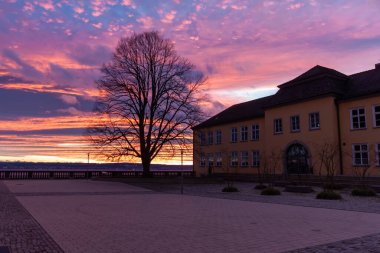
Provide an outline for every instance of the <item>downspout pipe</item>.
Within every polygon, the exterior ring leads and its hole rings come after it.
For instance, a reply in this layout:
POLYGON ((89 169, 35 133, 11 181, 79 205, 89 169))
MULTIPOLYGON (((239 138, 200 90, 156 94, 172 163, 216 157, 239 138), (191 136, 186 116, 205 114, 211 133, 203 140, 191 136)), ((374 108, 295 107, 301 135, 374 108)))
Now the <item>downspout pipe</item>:
POLYGON ((340 174, 343 175, 343 159, 342 150, 341 133, 341 128, 340 115, 339 104, 336 98, 334 101, 335 102, 336 110, 338 133, 338 144, 339 160, 339 164, 340 174))

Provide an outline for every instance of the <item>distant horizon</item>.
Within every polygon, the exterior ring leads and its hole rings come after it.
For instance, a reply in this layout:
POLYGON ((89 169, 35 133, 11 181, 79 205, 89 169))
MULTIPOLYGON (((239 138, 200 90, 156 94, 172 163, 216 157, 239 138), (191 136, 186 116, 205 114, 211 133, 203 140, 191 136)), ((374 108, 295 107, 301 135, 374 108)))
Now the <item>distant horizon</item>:
MULTIPOLYGON (((348 74, 372 69, 380 60, 380 1, 320 1, 316 0, 292 1, 239 1, 235 0, 223 1, 178 0, 153 2, 145 0, 65 1, 56 0, 40 1, 6 0, 0 3, 0 35, 2 39, 0 47, 0 160, 18 160, 34 162, 87 162, 86 154, 94 150, 83 136, 90 122, 94 120, 93 108, 95 100, 99 93, 94 82, 101 76, 100 67, 109 61, 120 38, 141 32, 155 30, 161 33, 163 37, 172 40, 179 55, 187 58, 209 78, 206 87, 208 100, 202 107, 206 114, 211 116, 234 104, 274 94, 278 90, 277 86, 294 78, 316 65, 321 65, 348 74)), ((177 151, 172 160, 165 159, 165 154, 159 155, 153 163, 180 164, 180 156, 177 151)), ((192 156, 190 152, 184 156, 184 163, 192 164, 192 156)))
MULTIPOLYGON (((0 160, 0 164, 3 163, 28 163, 39 164, 37 163, 46 164, 91 164, 96 164, 100 165, 105 164, 103 165, 110 164, 115 164, 113 165, 121 164, 142 165, 142 163, 134 162, 104 162, 100 163, 94 162, 87 163, 89 162, 42 162, 24 161, 6 161, 0 160)), ((181 166, 181 164, 171 164, 157 163, 153 163, 150 165, 154 165, 173 166, 181 166)), ((183 164, 183 166, 191 166, 194 164, 183 164)))

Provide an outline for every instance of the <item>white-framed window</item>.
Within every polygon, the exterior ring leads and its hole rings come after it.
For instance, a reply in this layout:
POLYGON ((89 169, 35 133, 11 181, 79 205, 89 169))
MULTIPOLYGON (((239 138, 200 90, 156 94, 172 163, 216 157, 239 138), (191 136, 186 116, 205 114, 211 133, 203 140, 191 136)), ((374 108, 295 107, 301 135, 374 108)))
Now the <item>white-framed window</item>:
POLYGON ((216 133, 216 144, 221 144, 222 140, 221 142, 222 138, 222 134, 221 130, 217 130, 216 133))
POLYGON ((364 166, 369 165, 369 157, 368 148, 368 144, 353 144, 352 147, 353 166, 364 166))
POLYGON ((290 117, 291 129, 292 132, 296 132, 300 131, 300 117, 297 115, 293 116, 290 117))
POLYGON ((213 167, 214 165, 214 157, 212 153, 208 153, 207 155, 208 165, 209 167, 213 167))
POLYGON ((253 152, 252 150, 252 166, 255 167, 260 167, 260 152, 258 150, 254 150, 253 152))
POLYGON ((205 145, 206 143, 206 136, 204 132, 200 132, 199 134, 200 142, 201 145, 205 145))
POLYGON ((241 126, 241 141, 248 141, 248 127, 246 126, 241 126))
POLYGON ((210 131, 208 133, 208 145, 212 145, 213 143, 213 133, 214 132, 210 131))
POLYGON ((206 163, 206 158, 204 153, 201 153, 200 156, 200 165, 201 167, 205 167, 206 163))
POLYGON ((252 135, 251 139, 256 141, 259 140, 260 136, 259 138, 260 134, 260 128, 258 124, 254 124, 256 125, 252 125, 252 135))
POLYGON ((366 123, 365 108, 356 108, 350 110, 351 122, 351 129, 362 129, 366 128, 366 123))
POLYGON ((380 166, 380 143, 376 144, 375 145, 376 161, 376 165, 379 166, 380 166))
POLYGON ((238 166, 238 152, 234 151, 232 151, 230 155, 230 164, 233 168, 234 167, 238 166))
POLYGON ((274 119, 274 132, 275 134, 279 134, 283 132, 282 121, 282 119, 280 118, 276 119, 274 119))
POLYGON ((215 155, 216 163, 216 167, 221 167, 222 165, 222 153, 220 152, 216 152, 215 155))
POLYGON ((235 142, 233 143, 237 142, 238 138, 238 134, 237 127, 236 129, 235 127, 231 129, 231 142, 235 142))
POLYGON ((241 151, 241 167, 247 167, 249 163, 248 158, 249 160, 248 155, 248 151, 241 151))
POLYGON ((309 127, 311 130, 320 129, 320 121, 319 112, 314 112, 309 114, 309 127))
POLYGON ((373 126, 376 127, 380 127, 380 105, 374 105, 373 108, 373 126))

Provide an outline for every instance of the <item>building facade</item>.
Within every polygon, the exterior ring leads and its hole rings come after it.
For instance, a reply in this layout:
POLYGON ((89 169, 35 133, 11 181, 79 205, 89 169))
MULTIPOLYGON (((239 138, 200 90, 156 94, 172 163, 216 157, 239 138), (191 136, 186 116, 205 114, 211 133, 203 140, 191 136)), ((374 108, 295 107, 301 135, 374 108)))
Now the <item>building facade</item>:
POLYGON ((380 176, 380 64, 376 64, 374 69, 351 75, 346 75, 335 70, 320 66, 316 66, 292 80, 278 86, 280 90, 274 95, 234 105, 205 121, 193 128, 194 134, 194 155, 193 162, 194 170, 198 176, 213 173, 233 173, 250 174, 255 173, 298 174, 321 174, 332 173, 343 175, 354 175, 364 169, 368 170, 370 176, 380 176))

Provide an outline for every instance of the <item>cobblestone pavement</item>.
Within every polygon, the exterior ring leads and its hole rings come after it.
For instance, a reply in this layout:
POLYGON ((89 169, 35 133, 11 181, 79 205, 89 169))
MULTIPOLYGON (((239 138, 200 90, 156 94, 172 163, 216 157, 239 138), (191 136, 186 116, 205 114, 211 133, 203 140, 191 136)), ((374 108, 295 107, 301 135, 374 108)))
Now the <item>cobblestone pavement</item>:
POLYGON ((28 212, 16 199, 9 191, 2 181, 0 181, 0 247, 3 246, 10 248, 12 253, 54 252, 63 252, 59 246, 55 242, 28 212))
MULTIPOLYGON (((298 253, 311 252, 345 252, 346 248, 352 252, 380 252, 372 250, 378 246, 380 227, 380 214, 376 213, 347 211, 330 209, 257 202, 258 201, 240 201, 215 197, 214 187, 220 189, 220 185, 206 186, 202 191, 200 186, 194 187, 192 194, 189 186, 185 186, 185 193, 196 195, 196 190, 202 192, 206 189, 209 196, 198 196, 171 194, 160 192, 153 193, 145 189, 119 183, 77 180, 63 180, 54 182, 54 191, 49 191, 50 181, 6 181, 7 185, 25 207, 65 252, 273 252, 293 251, 298 253), (367 246, 361 248, 357 240, 366 242, 367 246), (34 195, 27 190, 34 187, 34 195), (343 240, 354 243, 349 246, 343 240), (99 194, 90 194, 95 191, 99 194)), ((293 196, 281 196, 284 200, 293 196)), ((248 195, 242 191, 241 196, 248 195)))
POLYGON ((380 234, 374 234, 376 235, 365 236, 360 238, 356 238, 323 245, 319 245, 314 247, 309 247, 302 249, 289 251, 285 253, 338 253, 342 252, 347 253, 380 253, 380 234))

